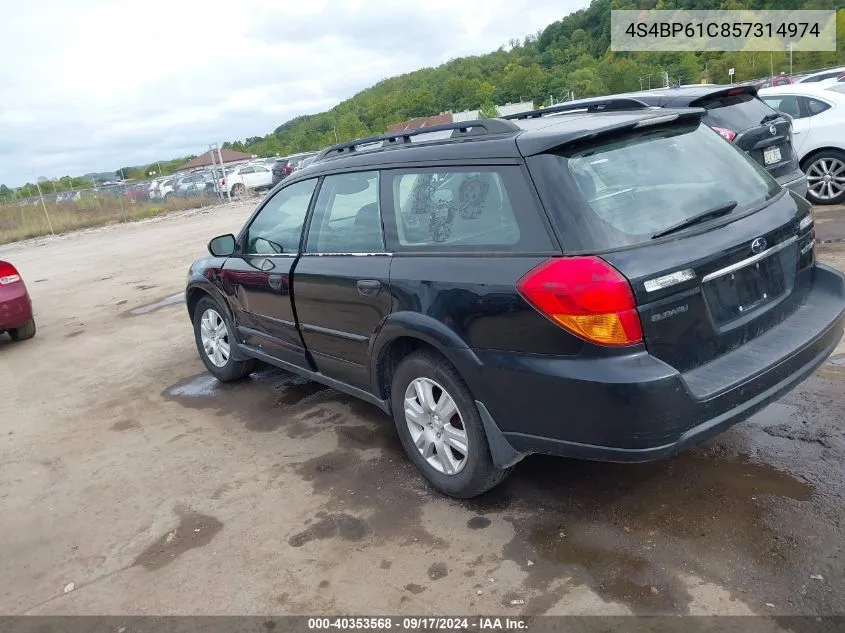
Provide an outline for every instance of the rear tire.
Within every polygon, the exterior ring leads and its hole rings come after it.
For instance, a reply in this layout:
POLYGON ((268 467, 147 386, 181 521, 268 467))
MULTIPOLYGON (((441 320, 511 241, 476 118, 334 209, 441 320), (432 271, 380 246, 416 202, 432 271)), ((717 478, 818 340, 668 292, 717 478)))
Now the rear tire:
POLYGON ((252 359, 241 361, 234 360, 233 354, 236 343, 233 334, 234 330, 226 318, 226 313, 211 297, 204 297, 198 302, 193 315, 193 320, 196 344, 201 358, 208 371, 219 380, 223 382, 230 382, 244 378, 254 370, 256 361, 252 359))
POLYGON ((246 191, 245 186, 239 183, 237 183, 232 186, 231 195, 236 198, 240 198, 244 196, 246 191))
POLYGON ((9 334, 13 341, 20 341, 33 338, 36 333, 36 325, 34 319, 30 319, 21 327, 8 330, 9 334))
POLYGON ((511 469, 497 469, 492 459, 483 424, 471 392, 454 367, 438 354, 425 350, 415 352, 403 360, 394 373, 391 389, 391 407, 398 434, 408 457, 434 487, 445 494, 457 498, 470 498, 488 491, 505 479, 511 469))
POLYGON ((842 203, 845 199, 845 152, 838 150, 824 150, 813 155, 804 162, 808 183, 808 188, 807 199, 814 204, 832 205, 842 203))

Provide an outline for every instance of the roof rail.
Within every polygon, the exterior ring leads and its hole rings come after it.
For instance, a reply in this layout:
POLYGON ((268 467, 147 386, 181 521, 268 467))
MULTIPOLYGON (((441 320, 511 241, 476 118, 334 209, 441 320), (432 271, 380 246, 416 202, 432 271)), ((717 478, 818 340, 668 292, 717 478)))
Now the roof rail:
POLYGON ((380 149, 390 146, 410 143, 412 137, 424 134, 452 130, 451 139, 465 136, 469 137, 500 134, 509 134, 522 131, 517 125, 501 118, 474 120, 450 123, 405 130, 362 138, 334 145, 324 149, 315 157, 315 163, 333 154, 341 155, 356 152, 358 147, 381 143, 380 149))
POLYGON ((568 102, 546 108, 508 115, 501 117, 508 120, 538 118, 550 114, 585 110, 589 112, 597 112, 621 110, 632 110, 648 108, 650 105, 638 99, 624 97, 602 97, 593 99, 585 99, 568 102))

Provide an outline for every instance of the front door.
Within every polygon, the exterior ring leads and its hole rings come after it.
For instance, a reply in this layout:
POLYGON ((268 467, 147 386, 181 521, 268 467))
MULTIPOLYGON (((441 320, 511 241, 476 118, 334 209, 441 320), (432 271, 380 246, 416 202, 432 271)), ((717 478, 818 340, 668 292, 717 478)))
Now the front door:
POLYGON ((267 200, 239 239, 239 252, 227 260, 223 270, 223 283, 230 286, 226 289, 237 298, 234 302, 239 339, 242 343, 286 362, 308 367, 303 343, 297 327, 291 296, 291 273, 297 260, 302 230, 317 180, 312 179, 293 184, 280 190, 267 200))
POLYGON ((298 319, 303 339, 319 371, 328 376, 365 390, 370 390, 369 365, 370 341, 391 309, 389 279, 391 256, 385 252, 379 201, 379 172, 371 171, 327 176, 320 187, 303 254, 296 266, 293 284, 298 319))

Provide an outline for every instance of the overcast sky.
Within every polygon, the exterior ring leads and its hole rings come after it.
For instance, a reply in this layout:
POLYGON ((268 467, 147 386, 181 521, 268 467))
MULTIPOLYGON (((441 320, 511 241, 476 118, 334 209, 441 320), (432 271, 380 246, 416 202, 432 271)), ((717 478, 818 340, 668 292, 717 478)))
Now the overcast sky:
POLYGON ((585 0, 309 0, 305 2, 274 0, 72 0, 0 0, 0 182, 14 187, 41 176, 51 178, 120 168, 204 151, 209 144, 264 134, 297 115, 321 112, 381 79, 464 55, 492 51, 514 37, 521 38, 589 3, 585 0))

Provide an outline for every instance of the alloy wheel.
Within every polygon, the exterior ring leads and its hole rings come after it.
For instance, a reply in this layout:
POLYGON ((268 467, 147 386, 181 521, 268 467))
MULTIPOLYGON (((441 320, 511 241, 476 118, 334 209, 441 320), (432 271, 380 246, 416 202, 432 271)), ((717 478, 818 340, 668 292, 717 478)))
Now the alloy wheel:
POLYGON ((406 390, 404 404, 405 419, 412 440, 417 449, 430 466, 439 472, 448 475, 455 475, 462 471, 466 464, 469 450, 468 438, 461 415, 453 398, 442 386, 428 378, 421 377, 411 381, 406 390))
POLYGON ((228 361, 230 356, 230 346, 228 329, 224 320, 218 312, 210 308, 203 313, 200 323, 200 335, 203 348, 209 360, 217 367, 224 367, 228 361))
POLYGON ((807 171, 808 186, 814 197, 820 200, 831 200, 841 195, 845 189, 845 162, 836 158, 829 157, 818 159, 812 163, 807 171))

